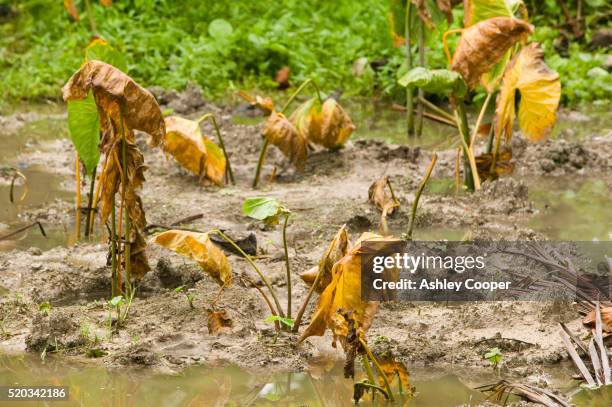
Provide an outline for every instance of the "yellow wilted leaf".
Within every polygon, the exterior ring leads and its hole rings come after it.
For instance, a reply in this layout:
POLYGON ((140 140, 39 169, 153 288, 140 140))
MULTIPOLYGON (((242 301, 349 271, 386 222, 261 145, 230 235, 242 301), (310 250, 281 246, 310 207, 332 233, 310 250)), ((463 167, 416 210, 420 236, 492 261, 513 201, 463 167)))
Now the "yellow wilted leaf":
POLYGON ((477 168, 480 179, 496 179, 501 175, 511 173, 514 169, 514 163, 511 162, 512 156, 512 152, 509 150, 503 150, 497 155, 495 167, 492 171, 491 166, 493 162, 493 153, 484 153, 476 157, 475 158, 477 168))
POLYGON ((385 241, 384 237, 370 233, 363 233, 358 242, 344 257, 335 263, 331 271, 332 280, 322 293, 320 297, 310 323, 300 338, 300 342, 311 336, 322 336, 328 327, 332 332, 334 337, 334 345, 339 338, 343 347, 345 345, 348 328, 347 321, 341 313, 351 313, 352 318, 358 323, 357 332, 362 336, 369 329, 378 308, 378 301, 361 301, 361 243, 365 241, 385 241))
POLYGON ((382 212, 382 216, 384 217, 388 214, 392 214, 395 208, 399 206, 399 202, 392 197, 390 193, 387 193, 387 188, 389 180, 389 176, 385 176, 373 182, 369 188, 368 194, 369 196, 369 201, 375 204, 382 212))
POLYGON ((107 7, 111 7, 113 2, 112 0, 99 0, 99 2, 103 5, 107 7))
POLYGON ((510 2, 510 0, 464 0, 464 27, 468 27, 485 20, 496 17, 512 17, 514 16, 510 2))
POLYGON ((533 32, 533 27, 525 21, 507 17, 495 17, 480 22, 463 30, 460 40, 451 61, 451 69, 460 73, 470 88, 474 88, 478 83, 482 75, 490 71, 503 57, 507 50, 533 32))
POLYGON ((264 136, 271 143, 277 146, 296 168, 303 170, 307 156, 307 142, 303 135, 298 132, 293 124, 286 118, 284 114, 277 112, 272 112, 265 123, 264 132, 264 136))
POLYGON ((165 119, 166 130, 165 143, 165 150, 173 156, 184 168, 201 177, 205 177, 218 185, 223 185, 226 168, 226 162, 225 157, 221 149, 211 140, 202 134, 198 122, 191 120, 175 116, 170 116, 165 119))
POLYGON ((262 97, 258 95, 254 97, 243 91, 239 91, 238 94, 239 96, 248 102, 253 106, 257 107, 262 110, 264 114, 268 115, 275 111, 274 101, 269 97, 262 97))
POLYGON ((516 90, 520 91, 521 97, 518 115, 520 128, 527 139, 537 141, 547 137, 556 121, 556 113, 559 103, 561 92, 561 87, 559 75, 545 64, 543 52, 538 43, 532 43, 522 48, 507 67, 497 101, 496 116, 496 131, 498 135, 505 130, 506 140, 511 139, 513 122, 515 117, 515 96, 516 90))
POLYGON ((333 238, 320 260, 319 265, 300 274, 300 276, 307 284, 312 285, 319 271, 321 274, 315 288, 316 292, 321 293, 329 284, 332 280, 332 269, 335 263, 346 255, 350 243, 346 225, 343 225, 333 238))
POLYGON ((318 98, 311 98, 296 108, 289 118, 290 121, 301 135, 308 140, 318 140, 321 136, 321 126, 322 122, 321 109, 322 108, 318 98))
POLYGON ((232 326, 233 322, 226 310, 214 311, 210 310, 212 311, 208 311, 207 327, 208 327, 209 334, 213 335, 223 333, 228 331, 232 326))
POLYGON ((74 0, 64 0, 64 6, 68 14, 76 21, 80 21, 80 14, 74 2, 74 0))
POLYGON ((311 138, 313 142, 324 146, 328 148, 334 148, 343 144, 351 135, 355 127, 347 113, 338 103, 335 99, 329 97, 323 104, 321 114, 322 117, 320 138, 311 138))
MULTIPOLYGON (((402 385, 402 389, 405 394, 412 394, 412 388, 409 381, 409 374, 406 367, 403 363, 398 361, 391 355, 383 355, 382 357, 378 357, 377 360, 382 370, 385 373, 391 385, 398 376, 402 385)), ((379 376, 379 382, 381 386, 384 386, 384 382, 383 378, 379 376)))
POLYGON ((228 286, 232 281, 232 273, 230 265, 224 253, 211 241, 208 233, 202 233, 180 230, 168 230, 153 237, 151 241, 161 246, 174 251, 179 254, 192 259, 196 261, 203 270, 217 281, 220 286, 228 286))

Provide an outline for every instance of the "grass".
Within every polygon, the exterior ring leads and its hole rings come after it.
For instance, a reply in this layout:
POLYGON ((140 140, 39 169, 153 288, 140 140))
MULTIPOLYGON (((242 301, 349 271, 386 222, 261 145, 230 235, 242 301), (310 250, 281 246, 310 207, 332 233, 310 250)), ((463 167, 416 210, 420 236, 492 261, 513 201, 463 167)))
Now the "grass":
MULTIPOLYGON (((388 19, 389 2, 376 0, 327 2, 317 1, 276 0, 218 2, 210 0, 188 4, 166 0, 115 1, 113 7, 106 8, 93 1, 93 12, 99 34, 126 55, 131 75, 144 86, 158 85, 165 88, 182 89, 190 82, 199 84, 208 98, 219 99, 240 88, 274 88, 273 76, 282 66, 290 66, 294 85, 312 77, 327 93, 338 88, 351 95, 380 95, 401 103, 406 91, 396 85, 397 71, 404 59, 403 48, 393 48, 388 19), (355 77, 352 71, 353 63, 360 57, 387 62, 375 73, 369 66, 361 76, 355 77)), ((24 99, 58 98, 60 87, 82 62, 84 49, 91 37, 82 0, 75 1, 81 12, 81 22, 72 22, 59 0, 12 0, 17 16, 0 23, 0 69, 3 73, 4 92, 0 95, 0 108, 24 99)), ((535 38, 543 41, 550 65, 561 73, 564 89, 564 102, 571 104, 589 100, 610 98, 612 92, 608 73, 600 68, 606 56, 586 51, 584 45, 570 44, 569 56, 558 56, 552 45, 559 32, 556 28, 542 27, 537 30, 535 38)), ((433 67, 445 67, 440 38, 445 27, 428 35, 428 64, 433 67)), ((541 18, 552 27, 556 24, 554 5, 541 18)), ((455 10, 455 21, 461 20, 461 8, 455 10)))

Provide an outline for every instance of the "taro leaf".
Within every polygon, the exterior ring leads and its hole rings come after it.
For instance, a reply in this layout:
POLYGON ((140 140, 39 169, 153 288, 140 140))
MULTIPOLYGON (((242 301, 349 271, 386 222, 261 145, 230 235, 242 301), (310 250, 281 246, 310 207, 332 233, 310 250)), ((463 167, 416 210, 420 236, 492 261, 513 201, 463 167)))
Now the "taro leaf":
POLYGON ((298 170, 303 170, 307 156, 307 142, 303 135, 298 132, 294 126, 282 113, 273 112, 266 121, 264 129, 264 137, 271 143, 278 147, 282 152, 298 170))
POLYGON ((312 137, 311 140, 315 143, 322 145, 328 148, 335 148, 341 146, 351 135, 355 127, 347 113, 338 103, 335 99, 329 97, 323 104, 321 112, 321 128, 320 137, 312 137))
POLYGON ((80 21, 80 15, 78 10, 76 7, 74 0, 64 0, 64 6, 66 10, 67 13, 76 21, 80 21))
MULTIPOLYGON (((140 130, 150 134, 154 145, 158 145, 162 141, 165 130, 162 114, 158 104, 153 95, 134 81, 127 75, 111 65, 100 61, 95 60, 87 62, 73 75, 62 89, 64 101, 84 99, 92 89, 99 111, 103 112, 113 123, 114 129, 120 129, 121 115, 125 126, 128 130, 140 130)), ((104 129, 105 121, 100 112, 104 129)))
POLYGON ((92 174, 100 159, 99 143, 100 139, 100 120, 93 95, 90 91, 85 99, 69 101, 67 105, 68 121, 68 126, 71 139, 79 156, 83 163, 88 174, 92 174))
POLYGON ((232 281, 232 273, 230 265, 225 255, 210 239, 208 233, 202 233, 179 230, 169 230, 155 236, 152 240, 152 242, 168 249, 172 250, 181 255, 195 260, 202 269, 206 273, 216 280, 218 284, 224 287, 229 286, 232 281))
POLYGON ((369 201, 375 204, 382 212, 382 216, 385 217, 392 214, 395 208, 399 207, 399 203, 392 198, 391 194, 387 193, 387 188, 389 180, 389 176, 386 176, 374 181, 369 188, 368 194, 369 196, 369 201))
MULTIPOLYGON (((412 394, 412 388, 409 381, 409 374, 405 364, 397 360, 390 354, 386 354, 377 358, 379 364, 389 381, 391 385, 398 376, 400 380, 404 394, 412 394)), ((379 380, 380 386, 384 386, 384 382, 383 378, 379 376, 379 380)))
POLYGON ((242 210, 245 215, 252 218, 263 221, 269 225, 273 225, 278 224, 280 213, 288 213, 288 209, 275 198, 263 197, 247 198, 243 204, 242 210))
POLYGON ((503 150, 497 155, 495 168, 492 171, 491 167, 493 160, 493 154, 489 153, 484 153, 476 157, 475 158, 478 174, 481 179, 496 179, 501 175, 510 174, 514 169, 514 163, 511 162, 512 156, 512 152, 509 150, 503 150))
POLYGON ((464 27, 468 27, 485 20, 496 17, 514 17, 514 10, 517 8, 520 1, 512 0, 464 0, 464 27))
POLYGON ((556 120, 556 113, 559 103, 561 92, 561 86, 558 73, 550 69, 543 60, 543 52, 538 43, 531 43, 523 48, 508 65, 497 101, 496 116, 496 130, 498 135, 505 131, 507 141, 511 138, 513 123, 515 116, 515 91, 520 91, 521 98, 519 106, 518 118, 520 127, 526 138, 532 141, 538 141, 548 136, 556 120))
POLYGON ((216 19, 211 21, 208 27, 208 32, 211 37, 218 41, 227 41, 228 37, 232 35, 233 31, 232 25, 227 21, 223 19, 216 19))
POLYGON ((506 52, 516 43, 520 41, 533 32, 533 27, 525 21, 507 17, 495 17, 480 22, 463 30, 461 37, 451 62, 451 69, 461 74, 470 88, 474 88, 478 83, 482 75, 490 71, 503 57, 506 52))
POLYGON ((343 348, 347 343, 347 336, 349 328, 347 321, 339 312, 350 313, 358 325, 357 330, 358 335, 364 335, 370 327, 379 305, 378 301, 362 301, 361 296, 361 242, 387 240, 381 236, 370 233, 363 233, 359 240, 342 259, 335 263, 332 269, 332 280, 322 293, 320 297, 310 323, 299 339, 300 342, 311 336, 322 336, 329 327, 333 334, 333 346, 339 338, 343 348))
POLYGON ((442 22, 445 17, 450 24, 453 20, 451 8, 452 8, 451 0, 412 0, 412 2, 415 6, 420 20, 425 24, 428 29, 433 29, 442 22))
POLYGON ((274 103, 271 97, 264 97, 257 95, 254 97, 243 91, 239 91, 238 95, 252 105, 258 108, 266 115, 270 115, 275 109, 274 103))
POLYGON ((214 142, 207 137, 202 135, 198 122, 176 116, 165 117, 166 134, 164 150, 173 156, 184 168, 201 177, 205 177, 218 185, 223 185, 226 167, 226 161, 222 151, 214 142))
POLYGON ((304 272, 300 273, 300 276, 305 283, 312 285, 316 278, 317 274, 321 273, 315 289, 316 293, 322 293, 332 280, 332 274, 331 272, 334 264, 344 257, 347 253, 350 243, 346 225, 343 225, 336 234, 330 243, 320 260, 318 266, 312 268, 304 272))
POLYGON ((399 79, 398 83, 405 87, 412 86, 420 88, 429 93, 442 94, 446 94, 450 93, 457 97, 461 98, 467 93, 467 87, 461 76, 456 72, 443 69, 434 69, 432 70, 421 67, 415 67, 399 79))
POLYGON ((124 54, 123 54, 114 48, 106 41, 100 38, 94 38, 87 47, 85 53, 86 57, 86 61, 98 60, 106 63, 124 72, 128 71, 127 61, 124 54))
POLYGON ((207 324, 209 334, 214 335, 226 332, 232 327, 233 323, 232 319, 228 314, 226 310, 221 310, 219 311, 208 311, 207 324))
POLYGON ((321 140, 321 127, 322 123, 321 110, 321 104, 318 98, 315 97, 308 100, 296 108, 289 118, 290 122, 294 125, 295 129, 306 139, 310 141, 321 140))

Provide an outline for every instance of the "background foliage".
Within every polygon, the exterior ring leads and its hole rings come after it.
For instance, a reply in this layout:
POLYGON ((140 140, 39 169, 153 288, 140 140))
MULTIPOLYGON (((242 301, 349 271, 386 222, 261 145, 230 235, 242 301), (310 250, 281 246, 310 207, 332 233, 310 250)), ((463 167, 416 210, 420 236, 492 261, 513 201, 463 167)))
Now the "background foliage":
MULTIPOLYGON (((200 85, 208 97, 219 99, 238 88, 273 88, 273 76, 282 66, 291 66, 293 84, 312 76, 327 91, 339 89, 350 95, 378 95, 400 102, 406 93, 396 85, 397 71, 404 59, 403 48, 394 48, 389 23, 390 1, 378 0, 347 1, 245 0, 221 1, 115 0, 112 8, 106 8, 93 1, 93 10, 99 34, 126 55, 131 75, 145 86, 159 85, 166 88, 183 89, 189 81, 200 85), (360 57, 368 58, 369 63, 361 76, 354 77, 353 64, 360 57)), ((83 60, 83 50, 91 37, 82 0, 75 1, 81 12, 81 22, 73 22, 67 14, 60 0, 0 1, 12 9, 11 15, 0 16, 0 69, 4 91, 0 95, 0 106, 17 100, 59 96, 59 88, 83 60)), ((543 42, 549 65, 560 73, 563 86, 563 102, 572 104, 597 99, 609 99, 612 94, 609 72, 603 68, 607 55, 587 47, 595 28, 609 25, 610 6, 605 1, 591 0, 585 2, 586 36, 578 42, 558 44, 564 19, 556 0, 535 2, 527 0, 527 5, 536 28, 535 39, 543 42)), ((440 37, 448 27, 444 23, 437 31, 428 34, 427 60, 431 67, 446 67, 440 37)), ((455 8, 455 21, 461 21, 462 7, 455 8)))

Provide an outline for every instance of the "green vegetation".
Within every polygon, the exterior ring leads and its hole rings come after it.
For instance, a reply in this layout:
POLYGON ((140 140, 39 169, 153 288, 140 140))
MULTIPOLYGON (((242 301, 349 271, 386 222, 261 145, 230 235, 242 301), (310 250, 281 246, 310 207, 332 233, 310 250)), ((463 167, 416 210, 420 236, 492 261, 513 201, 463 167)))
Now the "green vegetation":
MULTIPOLYGON (((146 86, 158 85, 167 88, 182 89, 190 82, 200 85, 208 97, 219 98, 240 88, 256 87, 265 89, 277 87, 273 77, 281 67, 291 67, 291 83, 296 84, 312 77, 323 89, 341 89, 352 95, 380 95, 398 102, 405 100, 406 90, 397 85, 397 73, 405 59, 403 47, 394 47, 389 20, 390 2, 370 0, 358 2, 300 2, 292 0, 273 1, 194 2, 187 7, 183 3, 163 0, 141 0, 137 1, 116 1, 110 8, 91 1, 98 33, 126 56, 131 77, 146 86), (369 62, 358 77, 354 76, 353 65, 362 56, 369 62)), ((82 17, 80 22, 73 21, 65 11, 62 2, 49 0, 8 1, 13 13, 0 21, 0 69, 3 73, 4 92, 0 97, 0 107, 21 99, 48 97, 58 98, 61 83, 81 65, 91 34, 83 1, 75 1, 82 17)), ((527 8, 533 24, 537 27, 533 39, 542 42, 550 67, 558 71, 562 79, 564 103, 610 98, 612 91, 608 72, 603 67, 606 56, 588 48, 595 30, 608 20, 610 6, 599 0, 585 1, 582 13, 586 16, 584 34, 579 37, 567 32, 565 19, 557 2, 548 0, 544 3, 528 1, 527 8), (567 37, 570 42, 559 41, 567 37)), ((426 65, 430 68, 447 68, 440 38, 446 29, 459 27, 463 12, 460 6, 453 10, 454 22, 450 28, 445 21, 432 32, 426 32, 426 65)), ((575 13, 575 6, 569 1, 570 13, 575 13)))

